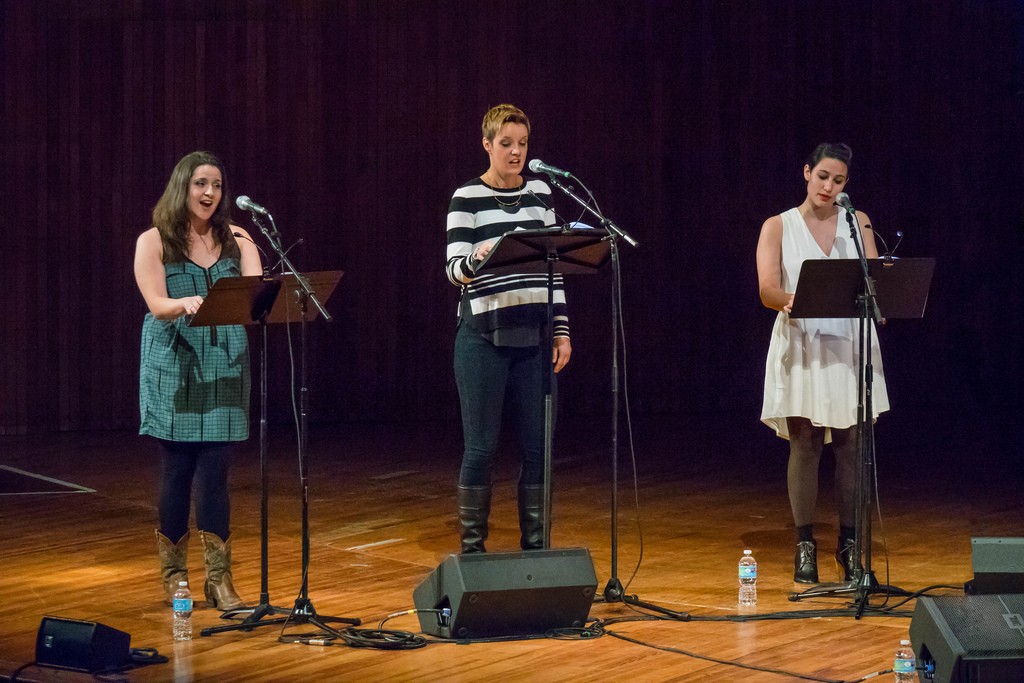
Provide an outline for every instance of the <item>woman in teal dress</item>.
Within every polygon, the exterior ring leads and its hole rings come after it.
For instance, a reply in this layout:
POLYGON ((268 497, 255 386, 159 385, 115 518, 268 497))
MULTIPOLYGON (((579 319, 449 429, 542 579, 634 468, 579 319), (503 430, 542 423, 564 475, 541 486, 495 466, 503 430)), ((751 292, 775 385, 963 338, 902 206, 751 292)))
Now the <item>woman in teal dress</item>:
POLYGON ((244 607, 232 584, 228 470, 234 443, 248 439, 250 379, 247 335, 243 326, 187 327, 187 323, 198 310, 213 283, 222 277, 262 274, 261 255, 245 230, 230 223, 230 202, 222 163, 209 152, 194 152, 179 160, 153 213, 153 227, 141 234, 137 242, 134 267, 137 284, 149 310, 143 321, 140 378, 141 434, 155 437, 163 464, 158 506, 159 524, 156 534, 165 598, 169 603, 180 580, 188 580, 189 520, 194 483, 196 523, 202 540, 206 573, 204 592, 209 605, 226 611, 244 607))

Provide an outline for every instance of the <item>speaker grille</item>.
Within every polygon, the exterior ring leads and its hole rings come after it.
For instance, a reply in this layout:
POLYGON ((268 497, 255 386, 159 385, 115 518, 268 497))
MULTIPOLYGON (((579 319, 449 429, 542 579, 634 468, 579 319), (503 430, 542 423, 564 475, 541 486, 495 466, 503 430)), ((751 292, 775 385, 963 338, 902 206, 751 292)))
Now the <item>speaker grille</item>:
POLYGON ((949 596, 936 603, 961 645, 974 656, 988 657, 1020 656, 1024 646, 1024 595, 1005 595, 969 596, 949 596))

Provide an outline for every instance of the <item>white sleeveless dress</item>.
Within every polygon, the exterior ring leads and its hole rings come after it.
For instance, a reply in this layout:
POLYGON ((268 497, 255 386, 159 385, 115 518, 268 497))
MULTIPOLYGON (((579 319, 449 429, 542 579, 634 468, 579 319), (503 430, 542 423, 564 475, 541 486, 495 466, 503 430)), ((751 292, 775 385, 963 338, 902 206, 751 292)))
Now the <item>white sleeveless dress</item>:
MULTIPOLYGON (((857 419, 859 346, 858 319, 791 319, 786 312, 779 312, 773 328, 767 357, 761 420, 783 438, 788 438, 787 416, 806 417, 816 426, 844 429, 855 425, 857 419)), ((825 255, 812 235, 798 209, 794 207, 781 215, 783 227, 782 238, 783 291, 795 291, 803 261, 813 259, 842 259, 857 258, 856 248, 846 228, 839 229, 838 215, 836 237, 831 253, 825 255)), ((871 355, 873 368, 872 400, 874 417, 889 409, 889 405, 876 329, 872 327, 871 355)), ((826 441, 831 441, 831 433, 826 429, 826 441)))

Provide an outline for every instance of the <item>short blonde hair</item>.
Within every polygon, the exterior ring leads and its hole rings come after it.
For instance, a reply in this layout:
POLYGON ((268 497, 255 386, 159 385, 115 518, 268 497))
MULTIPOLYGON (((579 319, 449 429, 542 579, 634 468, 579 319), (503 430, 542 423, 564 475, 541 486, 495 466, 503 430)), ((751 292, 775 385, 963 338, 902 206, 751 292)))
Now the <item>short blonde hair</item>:
POLYGON ((526 126, 528 134, 530 131, 530 123, 528 118, 523 111, 511 104, 500 104, 488 110, 483 119, 482 128, 483 137, 492 142, 504 124, 511 123, 518 123, 526 126))

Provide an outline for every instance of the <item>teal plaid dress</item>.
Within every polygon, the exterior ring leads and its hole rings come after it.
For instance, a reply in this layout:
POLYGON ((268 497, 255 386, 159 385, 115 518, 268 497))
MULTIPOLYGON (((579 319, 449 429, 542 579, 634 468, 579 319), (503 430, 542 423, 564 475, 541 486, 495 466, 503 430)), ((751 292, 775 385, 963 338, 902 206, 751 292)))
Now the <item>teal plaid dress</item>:
MULTIPOLYGON (((243 325, 187 328, 186 317, 160 321, 148 312, 142 326, 140 382, 141 434, 173 441, 241 441, 248 437, 249 418, 250 376, 247 334, 243 325)), ((168 297, 179 298, 198 295, 205 298, 211 285, 220 278, 241 275, 239 257, 223 255, 214 265, 207 270, 190 261, 165 264, 168 297)))

